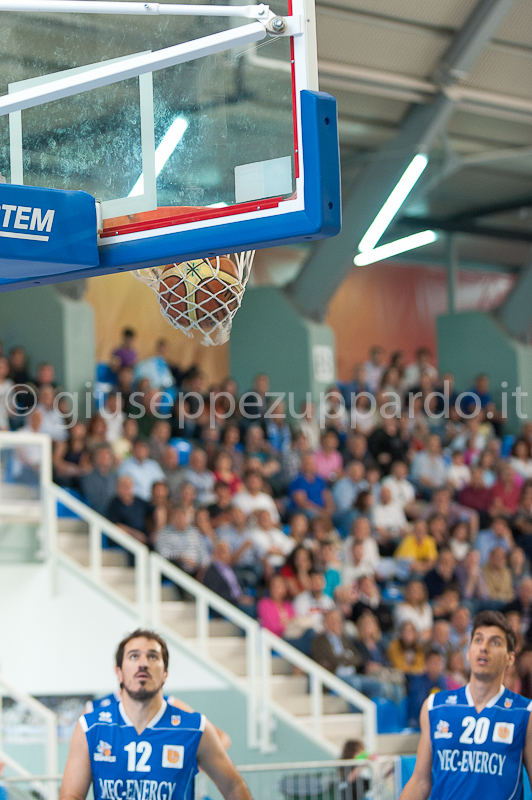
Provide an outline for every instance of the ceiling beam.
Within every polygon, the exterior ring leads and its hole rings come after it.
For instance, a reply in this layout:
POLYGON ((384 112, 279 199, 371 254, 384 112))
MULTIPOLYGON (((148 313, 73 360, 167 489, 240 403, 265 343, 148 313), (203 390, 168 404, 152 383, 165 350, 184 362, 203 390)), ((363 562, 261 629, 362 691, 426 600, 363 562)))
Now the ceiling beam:
POLYGON ((353 190, 344 205, 343 216, 343 231, 336 237, 325 240, 315 246, 310 257, 297 277, 285 290, 293 303, 308 317, 319 320, 324 318, 328 302, 353 266, 353 259, 360 241, 414 156, 420 152, 427 152, 439 131, 444 128, 455 107, 456 100, 450 98, 446 91, 456 80, 466 75, 516 0, 479 0, 462 29, 458 31, 435 71, 435 79, 441 88, 431 105, 418 105, 410 109, 396 135, 379 153, 377 159, 366 166, 361 172, 353 190))
POLYGON ((473 221, 469 221, 469 217, 461 217, 443 218, 431 216, 423 217, 410 217, 402 217, 397 224, 397 228, 407 227, 411 231, 431 230, 461 233, 477 236, 520 242, 532 243, 532 231, 528 230, 477 224, 473 221))

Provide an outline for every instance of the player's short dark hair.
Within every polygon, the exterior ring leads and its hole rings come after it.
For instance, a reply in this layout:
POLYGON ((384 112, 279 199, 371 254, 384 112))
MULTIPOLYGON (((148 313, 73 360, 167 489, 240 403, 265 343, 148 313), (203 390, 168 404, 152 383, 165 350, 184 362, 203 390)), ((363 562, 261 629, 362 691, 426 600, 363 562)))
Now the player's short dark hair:
POLYGON ((500 629, 504 632, 506 639, 508 652, 515 652, 517 643, 516 636, 508 621, 500 611, 485 610, 478 613, 473 619, 472 638, 478 628, 494 626, 500 629))
POLYGON ((115 656, 116 666, 121 669, 126 645, 132 640, 138 638, 145 638, 149 640, 154 640, 160 644, 162 652, 163 663, 166 671, 168 669, 169 659, 168 647, 164 639, 154 631, 151 630, 139 628, 126 636, 119 644, 115 656))

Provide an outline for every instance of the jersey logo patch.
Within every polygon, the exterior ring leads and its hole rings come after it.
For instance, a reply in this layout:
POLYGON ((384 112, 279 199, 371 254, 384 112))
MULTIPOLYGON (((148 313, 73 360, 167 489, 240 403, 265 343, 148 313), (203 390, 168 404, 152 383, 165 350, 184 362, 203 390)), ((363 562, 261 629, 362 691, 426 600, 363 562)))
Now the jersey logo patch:
POLYGON ((105 698, 100 702, 101 707, 106 707, 110 705, 111 704, 111 700, 109 698, 105 698))
POLYGON ((172 715, 171 718, 171 724, 174 726, 179 726, 181 721, 181 716, 179 715, 172 715))
POLYGON ((94 754, 94 761, 116 762, 116 756, 112 756, 112 746, 101 739, 94 754))
POLYGON ((434 734, 434 739, 444 738, 448 739, 452 738, 452 734, 449 729, 449 723, 441 719, 437 724, 436 730, 434 734))
POLYGON ((514 732, 514 723, 498 722, 495 726, 493 733, 492 740, 495 742, 510 744, 513 742, 514 732))
POLYGON ((504 707, 507 709, 508 709, 512 706, 513 700, 509 698, 507 698, 504 703, 504 707))
POLYGON ((451 705, 456 705, 457 703, 457 695, 451 695, 447 697, 445 703, 451 705))
POLYGON ((108 711, 104 711, 99 713, 98 721, 101 722, 106 722, 111 723, 112 721, 112 713, 108 711))
POLYGON ((163 767, 178 769, 182 769, 184 762, 184 745, 170 745, 168 744, 163 746, 162 763, 163 767))

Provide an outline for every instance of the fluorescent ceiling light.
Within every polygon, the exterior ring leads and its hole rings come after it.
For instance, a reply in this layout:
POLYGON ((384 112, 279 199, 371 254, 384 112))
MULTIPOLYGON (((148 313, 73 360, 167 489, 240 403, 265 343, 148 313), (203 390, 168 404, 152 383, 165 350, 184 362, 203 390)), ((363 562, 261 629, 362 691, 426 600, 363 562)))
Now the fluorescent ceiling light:
POLYGON ((413 159, 379 212, 359 244, 359 252, 370 251, 374 248, 405 200, 427 165, 429 159, 424 155, 418 154, 413 159))
POLYGON ((400 239, 381 246, 369 251, 358 254, 354 259, 355 266, 364 266, 376 262, 381 261, 392 256, 432 243, 438 238, 436 233, 431 230, 426 230, 400 239))
MULTIPOLYGON (((181 140, 188 126, 188 122, 184 118, 178 117, 174 121, 169 128, 155 151, 155 173, 157 178, 160 174, 170 157, 181 140)), ((130 197, 144 194, 144 180, 143 175, 141 175, 128 196, 130 197)))

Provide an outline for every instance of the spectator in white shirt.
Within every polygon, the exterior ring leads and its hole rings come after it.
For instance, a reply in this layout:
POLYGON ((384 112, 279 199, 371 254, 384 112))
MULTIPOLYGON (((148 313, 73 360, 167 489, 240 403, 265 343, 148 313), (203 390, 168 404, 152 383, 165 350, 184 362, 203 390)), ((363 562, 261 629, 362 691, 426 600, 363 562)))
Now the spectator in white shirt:
POLYGON ((193 485, 196 491, 196 495, 197 503, 201 506, 205 506, 214 503, 216 499, 214 491, 215 478, 212 472, 207 469, 207 455, 205 451, 200 448, 195 448, 190 454, 188 465, 183 472, 183 480, 193 485))
POLYGON ((369 359, 365 364, 365 373, 366 383, 370 391, 375 394, 380 387, 382 378, 385 368, 385 351, 383 347, 378 345, 370 348, 369 355, 369 359))
POLYGON ((428 602, 428 594, 426 586, 422 581, 416 580, 411 580, 408 584, 405 591, 404 601, 398 604, 395 608, 395 619, 397 628, 399 628, 406 622, 412 622, 423 641, 428 641, 431 637, 433 622, 433 613, 431 607, 428 602))
POLYGON ((126 417, 123 411, 123 401, 121 393, 111 392, 106 396, 105 405, 101 412, 102 417, 105 419, 107 425, 106 436, 107 441, 112 445, 122 437, 124 421, 126 417))
POLYGON ((430 362, 431 353, 429 349, 425 347, 420 347, 416 352, 416 361, 406 366, 403 377, 404 383, 407 390, 419 385, 421 378, 423 374, 427 375, 434 381, 437 377, 438 373, 436 369, 430 362))
POLYGON ((324 575, 316 571, 309 572, 310 584, 310 589, 301 593, 294 599, 293 604, 297 622, 305 629, 311 629, 318 633, 323 632, 323 617, 325 612, 334 608, 334 600, 329 596, 324 594, 325 582, 324 575))
POLYGON ((37 407, 41 413, 42 417, 40 432, 49 434, 53 441, 65 441, 68 434, 64 419, 54 407, 55 391, 51 385, 44 385, 39 389, 38 396, 38 403, 37 407))
POLYGON ((261 510, 267 510, 270 514, 271 519, 276 523, 280 520, 279 513, 271 496, 262 490, 263 486, 263 479, 261 473, 255 470, 248 470, 244 476, 244 480, 245 488, 236 493, 233 497, 233 505, 239 507, 247 517, 261 510))
POLYGON ((348 566, 352 565, 352 548, 355 543, 362 544, 363 550, 364 560, 371 564, 374 572, 378 570, 380 559, 377 543, 371 535, 371 525, 368 517, 360 517, 354 520, 351 529, 351 534, 346 539, 344 543, 343 553, 344 557, 344 565, 348 566))
POLYGON ((391 474, 384 478, 381 485, 390 489, 392 501, 399 503, 405 512, 411 516, 415 516, 415 489, 411 482, 407 479, 408 473, 408 465, 403 461, 394 461, 391 467, 391 474))
POLYGON ((452 463, 448 470, 447 477, 447 482, 451 484, 456 491, 461 491, 464 487, 470 483, 471 477, 471 473, 469 467, 464 462, 464 453, 460 450, 454 450, 452 453, 452 463))
POLYGON ((287 556, 293 550, 293 540, 275 525, 268 510, 260 510, 257 515, 257 524, 251 530, 251 539, 264 562, 265 568, 265 574, 269 580, 274 571, 283 565, 287 556))
POLYGON ((373 564, 364 556, 364 544, 355 541, 352 546, 350 554, 350 564, 343 567, 342 575, 342 582, 343 586, 350 587, 355 582, 366 576, 372 576, 376 573, 373 564))
POLYGON ((388 541, 389 539, 396 540, 407 530, 407 520, 403 508, 400 503, 393 500, 391 490, 388 486, 382 485, 380 492, 380 500, 373 505, 371 513, 373 526, 377 532, 379 540, 388 541))
POLYGON ((143 440, 137 439, 134 444, 131 457, 126 459, 121 465, 118 471, 118 475, 128 475, 132 477, 134 482, 134 494, 147 502, 151 499, 152 487, 156 481, 165 481, 165 476, 159 464, 155 461, 149 458, 149 445, 143 440))
POLYGON ((411 474, 413 480, 419 488, 424 498, 428 500, 431 498, 433 490, 444 486, 447 479, 447 467, 441 453, 441 442, 440 438, 437 434, 433 434, 428 437, 426 450, 419 453, 413 458, 411 474))

